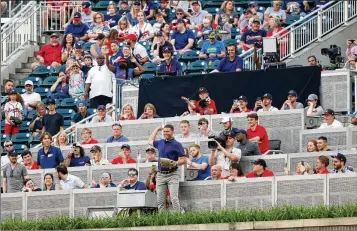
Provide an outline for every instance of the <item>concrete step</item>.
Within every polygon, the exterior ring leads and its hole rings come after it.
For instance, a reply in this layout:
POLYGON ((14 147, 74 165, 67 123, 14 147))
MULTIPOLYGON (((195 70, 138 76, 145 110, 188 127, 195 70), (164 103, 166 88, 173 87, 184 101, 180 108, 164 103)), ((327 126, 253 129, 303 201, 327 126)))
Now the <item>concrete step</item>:
POLYGON ((28 73, 14 73, 16 74, 10 73, 9 77, 11 78, 9 79, 16 80, 21 80, 28 76, 30 74, 28 73))
POLYGON ((15 71, 17 73, 31 73, 32 71, 32 69, 30 68, 16 68, 15 71))
POLYGON ((31 64, 33 63, 22 63, 22 68, 31 69, 31 64))
POLYGON ((30 57, 28 60, 28 64, 29 63, 37 62, 37 60, 35 56, 34 57, 30 57))

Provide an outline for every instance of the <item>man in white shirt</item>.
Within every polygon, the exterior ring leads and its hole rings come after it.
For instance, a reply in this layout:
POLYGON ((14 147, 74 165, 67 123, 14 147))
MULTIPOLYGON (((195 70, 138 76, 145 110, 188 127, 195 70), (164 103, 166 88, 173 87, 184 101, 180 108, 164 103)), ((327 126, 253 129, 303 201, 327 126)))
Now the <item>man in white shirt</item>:
POLYGON ((31 80, 27 80, 25 83, 25 93, 21 95, 23 100, 24 100, 24 104, 28 112, 29 112, 37 108, 37 105, 40 101, 41 103, 41 97, 38 93, 34 92, 33 91, 33 83, 31 80))
POLYGON ((260 112, 273 111, 280 111, 277 108, 272 106, 272 95, 268 93, 265 93, 261 98, 261 100, 258 100, 255 105, 254 111, 260 112), (263 107, 258 110, 256 109, 260 106, 263 107))
POLYGON ((97 58, 98 65, 93 67, 89 70, 87 80, 86 78, 85 93, 85 98, 90 100, 90 104, 91 108, 96 108, 100 105, 105 105, 112 102, 112 97, 113 81, 115 78, 114 73, 111 72, 105 63, 105 59, 104 55, 100 54, 97 58), (90 89, 90 94, 89 92, 90 89))
POLYGON ((68 171, 67 167, 64 165, 60 165, 56 167, 57 174, 59 179, 60 179, 60 185, 61 189, 83 189, 87 188, 86 184, 79 178, 76 176, 69 174, 68 171))
POLYGON ((332 128, 343 128, 343 124, 339 121, 335 119, 335 112, 331 109, 327 109, 324 113, 324 120, 325 122, 320 125, 319 129, 332 128))
POLYGON ((175 135, 175 139, 187 138, 186 139, 197 137, 196 136, 196 135, 190 132, 190 125, 189 121, 185 120, 182 120, 180 123, 180 128, 181 134, 175 135))
POLYGON ((137 40, 137 35, 134 33, 129 33, 125 38, 126 43, 129 45, 132 50, 132 55, 136 58, 138 62, 142 65, 150 61, 147 51, 144 46, 138 43, 137 40))

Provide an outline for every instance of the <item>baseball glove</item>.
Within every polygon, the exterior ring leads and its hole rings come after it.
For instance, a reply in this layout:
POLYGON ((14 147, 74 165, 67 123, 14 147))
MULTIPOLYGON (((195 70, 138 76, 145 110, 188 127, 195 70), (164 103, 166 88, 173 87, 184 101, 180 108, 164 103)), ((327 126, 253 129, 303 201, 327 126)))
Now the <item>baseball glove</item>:
POLYGON ((170 159, 166 158, 160 158, 160 162, 162 167, 170 169, 171 168, 177 167, 176 166, 176 162, 170 159))

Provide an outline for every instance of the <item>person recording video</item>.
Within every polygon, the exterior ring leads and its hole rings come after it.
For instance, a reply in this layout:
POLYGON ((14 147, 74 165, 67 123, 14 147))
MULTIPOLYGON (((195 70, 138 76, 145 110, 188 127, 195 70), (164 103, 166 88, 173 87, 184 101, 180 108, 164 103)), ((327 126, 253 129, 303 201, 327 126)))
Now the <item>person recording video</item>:
POLYGON ((233 128, 231 132, 227 134, 222 136, 222 135, 213 138, 213 140, 209 141, 209 148, 211 149, 211 153, 209 159, 209 165, 212 166, 218 164, 221 166, 222 170, 222 176, 225 177, 230 175, 230 166, 232 162, 237 162, 239 163, 241 156, 241 150, 236 148, 235 145, 236 141, 235 137, 237 128, 233 128), (213 144, 216 143, 216 145, 213 144))
POLYGON ((199 100, 194 103, 190 102, 191 101, 187 98, 183 96, 180 98, 183 100, 187 103, 189 107, 190 107, 194 110, 200 113, 200 115, 208 115, 217 114, 217 111, 215 101, 209 97, 209 95, 208 90, 204 87, 200 87, 198 90, 199 96, 199 100))

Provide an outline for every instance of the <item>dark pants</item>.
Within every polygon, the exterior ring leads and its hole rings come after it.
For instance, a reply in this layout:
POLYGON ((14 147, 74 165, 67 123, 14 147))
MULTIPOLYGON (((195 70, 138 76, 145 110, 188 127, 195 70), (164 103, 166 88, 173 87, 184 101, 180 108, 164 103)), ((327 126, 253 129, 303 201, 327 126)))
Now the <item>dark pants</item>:
POLYGON ((100 105, 102 105, 107 106, 105 105, 109 103, 112 104, 112 98, 102 95, 94 97, 90 101, 90 107, 92 108, 96 108, 100 105))

